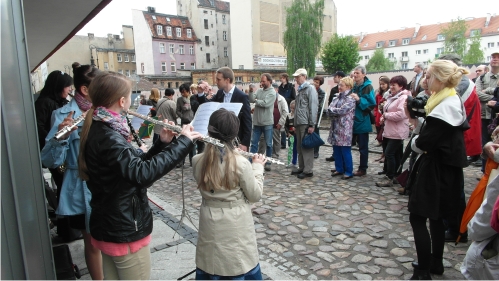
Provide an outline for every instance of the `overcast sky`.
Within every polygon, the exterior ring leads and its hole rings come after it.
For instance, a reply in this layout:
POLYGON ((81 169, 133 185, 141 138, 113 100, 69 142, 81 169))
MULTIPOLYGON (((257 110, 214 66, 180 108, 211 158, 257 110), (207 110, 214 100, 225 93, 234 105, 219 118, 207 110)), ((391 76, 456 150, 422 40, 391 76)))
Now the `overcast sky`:
MULTIPOLYGON (((407 1, 403 0, 334 0, 337 7, 337 14, 338 34, 353 35, 363 32, 373 33, 386 30, 393 30, 405 27, 413 27, 417 24, 426 25, 441 22, 447 22, 458 17, 464 18, 471 17, 485 17, 487 13, 499 14, 499 0, 480 0, 476 2, 470 1, 464 2, 460 1, 426 0, 407 1)), ((146 10, 147 6, 152 6, 156 8, 156 12, 167 14, 176 14, 176 0, 114 0, 105 8, 77 34, 82 36, 93 32, 96 36, 103 37, 109 33, 120 34, 122 25, 132 25, 131 9, 146 10)), ((235 1, 250 1, 248 0, 231 0, 235 1)))

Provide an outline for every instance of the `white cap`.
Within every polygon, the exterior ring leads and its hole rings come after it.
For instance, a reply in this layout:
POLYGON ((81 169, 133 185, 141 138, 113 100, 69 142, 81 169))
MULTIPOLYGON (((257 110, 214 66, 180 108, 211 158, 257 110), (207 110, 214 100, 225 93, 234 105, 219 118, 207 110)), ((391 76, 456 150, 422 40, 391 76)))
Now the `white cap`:
POLYGON ((303 68, 299 68, 301 69, 297 69, 295 73, 291 76, 297 77, 295 76, 304 75, 306 76, 307 74, 307 70, 303 68))

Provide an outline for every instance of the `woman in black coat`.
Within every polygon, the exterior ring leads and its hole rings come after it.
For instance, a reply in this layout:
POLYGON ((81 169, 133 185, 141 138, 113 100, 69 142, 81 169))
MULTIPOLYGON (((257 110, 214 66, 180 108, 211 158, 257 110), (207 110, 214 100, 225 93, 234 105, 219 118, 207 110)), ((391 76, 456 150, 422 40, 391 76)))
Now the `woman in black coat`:
POLYGON ((461 192, 464 182, 463 169, 467 164, 463 132, 465 128, 466 115, 460 98, 454 88, 461 80, 462 75, 467 74, 467 70, 447 60, 436 60, 429 68, 426 77, 429 89, 432 93, 425 106, 426 118, 419 135, 412 140, 411 148, 420 155, 411 172, 408 184, 410 194, 409 201, 410 222, 413 229, 418 261, 413 263, 414 274, 410 280, 425 279, 431 279, 430 273, 442 275, 444 270, 442 261, 445 239, 445 229, 443 220, 455 215, 458 211, 461 192), (430 234, 425 224, 429 218, 430 234))

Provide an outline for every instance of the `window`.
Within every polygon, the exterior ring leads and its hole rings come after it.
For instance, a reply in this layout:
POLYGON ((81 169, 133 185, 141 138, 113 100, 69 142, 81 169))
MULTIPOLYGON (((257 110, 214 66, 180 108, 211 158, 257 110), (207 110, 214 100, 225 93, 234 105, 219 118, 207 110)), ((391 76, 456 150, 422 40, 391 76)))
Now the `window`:
POLYGON ((243 82, 243 78, 240 76, 236 76, 235 79, 236 82, 243 82))
POLYGON ((117 60, 118 62, 122 62, 122 57, 120 53, 118 53, 117 56, 117 60))
POLYGON ((166 62, 161 62, 161 71, 164 73, 168 72, 167 71, 166 66, 166 62))
POLYGON ((408 69, 408 63, 402 63, 402 69, 408 69))
POLYGON ((365 56, 364 57, 365 60, 369 60, 369 55, 367 55, 365 56))
POLYGON ((493 48, 495 44, 493 43, 495 42, 489 42, 487 45, 488 48, 493 48))
POLYGON ((239 69, 244 69, 244 65, 239 65, 239 69))
POLYGON ((108 62, 104 62, 104 70, 109 70, 109 63, 108 62))
POLYGON ((470 36, 473 36, 481 34, 480 33, 480 29, 474 29, 476 30, 471 30, 470 32, 470 36))
POLYGON ((183 70, 185 69, 185 63, 180 63, 180 69, 183 70))
POLYGON ((129 62, 129 55, 128 54, 124 54, 124 60, 125 62, 129 62))
POLYGON ((204 19, 204 28, 207 29, 208 29, 208 20, 206 19, 204 19))
POLYGON ((445 35, 441 34, 438 34, 437 37, 437 41, 441 41, 445 40, 445 35))
POLYGON ((187 38, 192 38, 192 30, 191 29, 187 29, 187 38))
POLYGON ((169 26, 167 26, 167 36, 172 36, 172 28, 169 26))
POLYGON ((209 36, 205 36, 205 45, 207 46, 211 45, 209 43, 209 36))
POLYGON ((228 57, 228 47, 224 47, 224 57, 228 57))
POLYGON ((486 62, 490 62, 491 60, 491 56, 487 56, 486 62))
POLYGON ((394 58, 394 53, 388 53, 388 58, 394 58))
POLYGON ((396 42, 396 40, 390 40, 389 45, 390 46, 395 46, 396 42))
POLYGON ((123 70, 122 69, 118 69, 118 73, 123 74, 123 70))
POLYGON ((227 41, 227 32, 225 31, 223 31, 223 40, 226 41, 227 41))
POLYGON ((408 45, 410 40, 409 38, 406 38, 402 40, 402 45, 408 45))
POLYGON ((209 63, 211 62, 210 55, 208 52, 206 55, 206 62, 209 63))
POLYGON ((159 43, 159 52, 161 53, 165 53, 165 43, 159 43))
POLYGON ((195 67, 195 63, 191 63, 191 68, 192 70, 197 69, 195 67))
POLYGON ((176 67, 175 62, 171 62, 171 72, 176 72, 176 67))
POLYGON ((421 50, 416 50, 416 55, 421 55, 421 50))
POLYGON ((189 48, 189 54, 192 55, 194 54, 194 48, 195 47, 191 46, 189 48))
POLYGON ((136 61, 135 56, 135 54, 132 54, 131 57, 131 62, 135 62, 136 61))
POLYGON ((176 30, 176 35, 177 37, 181 37, 182 35, 182 31, 181 33, 182 29, 177 27, 176 30))
POLYGON ((443 47, 441 48, 437 48, 437 54, 439 54, 443 53, 444 49, 443 47))
POLYGON ((162 35, 163 33, 163 27, 161 25, 157 25, 157 35, 162 35))
POLYGON ((132 76, 135 76, 136 74, 136 70, 132 70, 131 72, 132 76))
POLYGON ((126 76, 129 77, 130 77, 130 70, 126 70, 126 76))
POLYGON ((428 49, 424 49, 423 52, 423 54, 428 54, 429 49, 428 51, 428 49))
POLYGON ((376 44, 376 48, 381 48, 383 45, 383 41, 378 42, 376 44))
POLYGON ((427 35, 424 35, 421 40, 426 40, 427 39, 427 35))
POLYGON ((222 15, 222 23, 225 24, 226 24, 226 15, 222 15))
POLYGON ((407 57, 408 56, 408 52, 406 51, 404 52, 402 52, 402 57, 407 57))
POLYGON ((174 52, 174 46, 176 45, 172 44, 169 44, 169 50, 170 54, 173 54, 174 52))

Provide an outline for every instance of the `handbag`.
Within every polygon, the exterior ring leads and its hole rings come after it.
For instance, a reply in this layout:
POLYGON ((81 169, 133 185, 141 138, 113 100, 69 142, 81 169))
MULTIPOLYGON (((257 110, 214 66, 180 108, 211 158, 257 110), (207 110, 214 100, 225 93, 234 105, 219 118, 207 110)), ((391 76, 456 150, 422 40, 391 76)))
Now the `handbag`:
POLYGON ((406 169, 398 176, 396 178, 398 182, 401 186, 405 188, 407 184, 409 174, 409 170, 407 169, 406 169))
POLYGON ((313 148, 321 146, 325 144, 324 142, 316 132, 314 132, 311 134, 307 133, 304 137, 302 141, 302 147, 306 149, 313 148))

